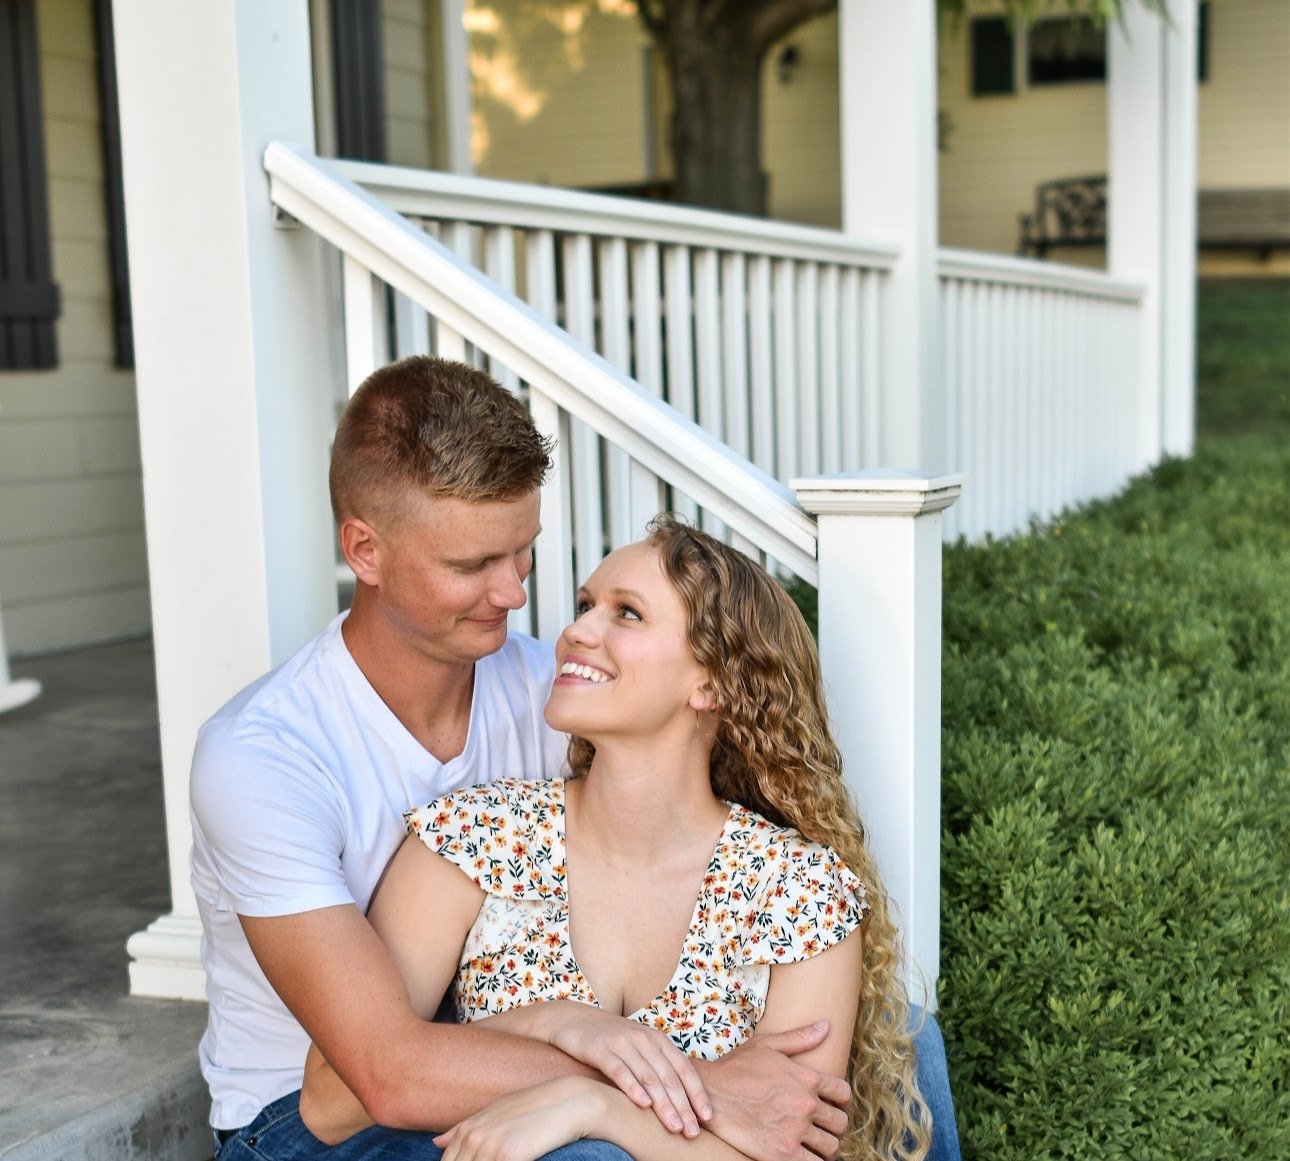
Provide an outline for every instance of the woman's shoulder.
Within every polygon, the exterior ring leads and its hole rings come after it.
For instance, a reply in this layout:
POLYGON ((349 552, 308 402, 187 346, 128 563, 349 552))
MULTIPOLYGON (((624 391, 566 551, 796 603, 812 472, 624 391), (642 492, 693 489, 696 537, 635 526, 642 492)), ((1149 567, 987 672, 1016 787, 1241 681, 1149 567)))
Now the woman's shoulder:
POLYGON ((464 824, 481 825, 486 828, 522 822, 553 809, 563 809, 563 779, 526 779, 504 778, 487 783, 459 788, 425 804, 405 811, 403 816, 409 833, 422 834, 428 831, 440 831, 464 824))
POLYGON ((563 894, 564 864, 561 834, 557 821, 563 812, 564 784, 562 779, 546 780, 501 779, 491 783, 462 788, 404 813, 408 833, 421 839, 429 849, 461 867, 486 891, 512 898, 563 894))
POLYGON ((830 846, 809 839, 794 828, 773 823, 751 809, 735 803, 721 856, 738 885, 733 893, 746 912, 737 923, 743 934, 736 954, 742 963, 791 962, 809 957, 834 944, 861 924, 870 910, 865 886, 830 846))

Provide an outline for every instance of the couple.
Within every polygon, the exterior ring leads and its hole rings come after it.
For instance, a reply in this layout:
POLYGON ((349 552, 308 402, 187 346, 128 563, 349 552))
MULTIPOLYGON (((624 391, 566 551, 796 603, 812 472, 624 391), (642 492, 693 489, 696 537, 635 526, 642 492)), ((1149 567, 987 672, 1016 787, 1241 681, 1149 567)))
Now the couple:
MULTIPOLYGON (((828 735, 814 646, 792 604, 765 573, 734 551, 667 518, 643 542, 611 554, 588 579, 556 651, 506 629, 507 612, 522 605, 550 452, 519 402, 485 376, 462 365, 417 357, 376 371, 345 408, 332 452, 331 489, 342 549, 358 580, 353 606, 289 661, 236 696, 202 728, 193 764, 193 881, 204 925, 210 1020, 201 1048, 219 1160, 322 1157, 562 1158, 749 1157, 762 1161, 822 1156, 921 1157, 927 1139, 885 899, 842 785, 837 752, 828 735), (428 1019, 451 991, 461 1026, 428 1019)), ((919 1074, 945 1086, 930 1053, 919 1074)))

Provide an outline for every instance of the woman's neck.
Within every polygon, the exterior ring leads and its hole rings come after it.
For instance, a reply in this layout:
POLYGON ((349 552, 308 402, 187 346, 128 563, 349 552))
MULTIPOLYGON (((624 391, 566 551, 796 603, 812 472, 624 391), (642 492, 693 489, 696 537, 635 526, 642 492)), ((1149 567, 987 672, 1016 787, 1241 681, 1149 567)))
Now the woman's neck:
POLYGON ((714 834, 724 823, 729 809, 711 790, 708 772, 709 752, 683 747, 681 753, 656 744, 643 750, 600 743, 586 776, 568 784, 569 812, 581 846, 593 845, 599 852, 612 853, 616 861, 654 860, 666 850, 711 844, 714 834))

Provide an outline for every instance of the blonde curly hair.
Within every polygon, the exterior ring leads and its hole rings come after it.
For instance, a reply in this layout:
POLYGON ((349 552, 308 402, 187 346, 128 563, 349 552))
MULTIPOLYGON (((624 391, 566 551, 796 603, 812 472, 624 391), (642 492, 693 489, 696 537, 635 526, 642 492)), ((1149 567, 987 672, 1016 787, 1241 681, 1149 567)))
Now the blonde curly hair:
MULTIPOLYGON (((871 910, 862 927, 864 946, 859 1004, 850 1053, 849 1078, 852 1088, 849 1128, 840 1154, 847 1161, 919 1161, 930 1144, 930 1118, 917 1087, 907 999, 900 975, 899 937, 860 821, 843 780, 841 755, 830 734, 817 647, 798 609, 781 586, 766 571, 739 552, 668 514, 652 521, 645 541, 658 551, 663 570, 681 597, 687 611, 689 644, 709 675, 719 726, 710 766, 711 789, 722 799, 738 802, 831 848, 865 885, 871 910)), ((595 746, 576 736, 570 743, 569 760, 575 777, 587 773, 595 746)))

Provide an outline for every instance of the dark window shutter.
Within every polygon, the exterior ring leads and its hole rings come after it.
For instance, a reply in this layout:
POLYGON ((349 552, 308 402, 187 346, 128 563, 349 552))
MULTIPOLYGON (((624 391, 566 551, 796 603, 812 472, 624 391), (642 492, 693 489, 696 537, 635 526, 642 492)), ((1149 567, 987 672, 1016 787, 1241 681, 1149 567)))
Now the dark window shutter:
POLYGON ((57 365, 55 322, 60 313, 60 292, 53 281, 47 202, 47 182, 38 51, 33 0, 0 0, 0 370, 52 368, 57 365))
POLYGON ((1197 20, 1197 78, 1199 82, 1207 82, 1209 78, 1209 47, 1210 3, 1206 0, 1202 0, 1198 7, 1197 20))
POLYGON ((971 22, 970 50, 971 54, 971 91, 974 96, 1014 93, 1015 89, 1015 62, 1013 34, 1006 19, 1001 17, 975 18, 971 22))
POLYGON ((95 17, 105 194, 107 217, 115 367, 132 370, 134 364, 131 306, 124 207, 120 131, 111 0, 95 0, 95 17))
POLYGON ((331 0, 333 54, 337 127, 337 152, 339 157, 380 162, 387 159, 386 119, 385 115, 382 5, 376 0, 331 0))

